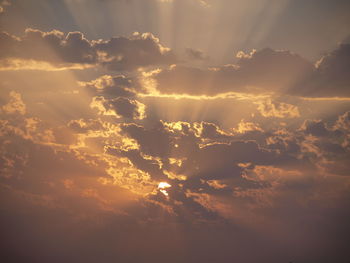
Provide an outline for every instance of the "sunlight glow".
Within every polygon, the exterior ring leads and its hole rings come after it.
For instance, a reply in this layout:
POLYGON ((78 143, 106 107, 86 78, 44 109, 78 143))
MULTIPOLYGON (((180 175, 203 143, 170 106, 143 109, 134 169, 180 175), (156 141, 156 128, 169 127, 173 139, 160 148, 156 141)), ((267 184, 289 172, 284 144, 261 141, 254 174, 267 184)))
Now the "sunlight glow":
POLYGON ((171 187, 171 185, 166 182, 160 182, 158 186, 159 191, 166 196, 170 196, 169 195, 166 189, 171 187))

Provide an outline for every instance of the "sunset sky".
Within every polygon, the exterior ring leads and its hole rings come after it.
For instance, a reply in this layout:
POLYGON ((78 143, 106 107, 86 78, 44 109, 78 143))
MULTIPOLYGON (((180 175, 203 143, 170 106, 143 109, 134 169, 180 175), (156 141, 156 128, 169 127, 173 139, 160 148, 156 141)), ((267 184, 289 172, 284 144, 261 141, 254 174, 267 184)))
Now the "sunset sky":
POLYGON ((11 263, 281 263, 350 263, 350 1, 345 0, 13 0, 0 0, 0 262, 11 263))

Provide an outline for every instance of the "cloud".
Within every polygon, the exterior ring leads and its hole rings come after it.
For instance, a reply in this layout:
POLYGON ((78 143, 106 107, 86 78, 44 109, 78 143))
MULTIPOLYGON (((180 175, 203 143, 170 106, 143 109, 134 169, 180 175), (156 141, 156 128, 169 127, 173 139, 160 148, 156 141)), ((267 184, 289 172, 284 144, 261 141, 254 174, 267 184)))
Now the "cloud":
POLYGON ((324 137, 329 136, 331 131, 327 128, 325 123, 322 121, 314 121, 308 120, 304 122, 302 128, 301 126, 301 130, 302 130, 307 134, 319 137, 324 137))
POLYGON ((349 87, 350 83, 349 73, 350 59, 350 43, 341 43, 339 47, 322 57, 316 64, 314 72, 298 83, 298 85, 289 92, 292 94, 300 95, 308 97, 350 97, 350 91, 349 87))
MULTIPOLYGON (((138 73, 114 76, 104 75, 90 81, 79 81, 77 86, 67 87, 65 99, 56 95, 63 91, 55 89, 36 94, 25 84, 8 94, 7 78, 0 99, 1 105, 0 190, 5 198, 0 207, 9 221, 19 217, 16 211, 34 211, 25 217, 33 220, 28 225, 43 225, 51 213, 50 222, 70 231, 60 231, 62 244, 68 244, 68 232, 80 237, 79 243, 98 254, 102 251, 115 251, 108 245, 111 240, 120 245, 131 237, 124 230, 130 228, 152 236, 154 230, 157 234, 180 228, 197 229, 200 238, 211 225, 215 234, 220 226, 225 226, 218 238, 231 244, 232 236, 246 238, 249 244, 261 234, 281 240, 287 224, 293 231, 288 230, 286 245, 294 244, 301 236, 307 239, 307 247, 315 233, 306 234, 305 223, 314 226, 317 218, 323 217, 329 224, 343 220, 331 218, 330 211, 344 211, 347 206, 349 160, 349 113, 346 109, 347 104, 342 102, 324 116, 318 109, 323 107, 323 101, 303 100, 284 95, 288 90, 281 89, 280 96, 258 94, 266 89, 236 86, 241 93, 219 96, 197 95, 205 85, 196 87, 192 96, 155 96, 151 100, 138 73), (68 98, 77 103, 79 97, 87 111, 91 108, 98 109, 83 115, 75 109, 69 110, 59 104, 68 98), (78 235, 81 230, 94 240, 109 233, 111 238, 103 239, 101 250, 78 235), (34 110, 44 97, 53 93, 53 105, 46 105, 43 111, 34 110), (171 185, 167 190, 167 197, 156 188, 161 181, 171 185), (53 109, 57 112, 54 118, 46 116, 46 109, 53 109), (308 118, 310 109, 316 109, 316 117, 308 118), (225 108, 240 103, 250 107, 225 108), (155 99, 161 106, 158 113, 154 106, 155 99), (115 229, 115 224, 119 226, 112 234, 110 229, 115 229), (292 233, 298 233, 298 237, 292 238, 292 233), (122 241, 114 238, 124 235, 122 241), (185 114, 177 114, 177 110, 185 114)), ((200 84, 207 71, 219 80, 227 75, 241 76, 244 60, 252 61, 258 52, 239 54, 242 65, 230 65, 217 69, 198 69, 175 66, 148 74, 158 82, 157 76, 165 72, 179 71, 191 75, 194 84, 200 84), (199 74, 193 79, 192 73, 199 74)), ((325 227, 319 222, 315 231, 323 241, 329 235, 319 231, 325 227)), ((164 242, 163 233, 162 240, 154 238, 153 251, 157 251, 164 242)), ((30 240, 32 235, 29 228, 19 234, 30 240)), ((180 233, 188 239, 199 238, 196 234, 180 233)), ((63 248, 62 259, 70 259, 71 255, 63 248)), ((118 254, 123 259, 130 259, 122 248, 118 254)), ((13 239, 14 231, 11 226, 5 233, 13 239)), ((63 72, 45 72, 60 77, 63 72)), ((133 244, 141 236, 134 232, 133 244)), ((283 52, 282 57, 290 57, 295 55, 283 52)), ((278 87, 271 87, 270 92, 277 92, 278 87)), ((220 87, 229 92, 230 85, 220 87)), ((177 87, 185 91, 186 85, 177 87)), ((58 235, 53 229, 51 235, 58 235)), ((20 249, 11 247, 14 252, 20 249)), ((23 227, 23 221, 17 224, 23 227)), ((39 242, 40 247, 47 246, 39 242)))
POLYGON ((26 112, 26 106, 23 101, 21 97, 21 94, 14 91, 11 91, 9 95, 10 97, 10 98, 9 102, 1 107, 1 110, 7 114, 12 113, 16 113, 24 115, 26 112))
POLYGON ((122 151, 120 154, 125 157, 127 157, 136 168, 148 173, 153 180, 160 181, 167 180, 167 176, 162 172, 161 166, 157 159, 147 158, 143 157, 139 151, 135 150, 130 150, 126 151, 122 151))
POLYGON ((121 75, 115 76, 114 77, 107 75, 105 75, 89 82, 80 82, 80 85, 86 89, 90 93, 93 95, 101 95, 107 98, 123 97, 130 98, 135 97, 137 92, 140 88, 138 83, 135 79, 121 75))
MULTIPOLYGON (((115 251, 113 246, 129 240, 140 252, 144 242, 137 243, 142 232, 152 237, 161 233, 162 239, 155 237, 149 249, 155 251, 159 250, 170 230, 175 231, 169 236, 169 242, 174 239, 174 234, 184 227, 198 233, 181 232, 181 237, 200 239, 210 226, 222 242, 232 241, 232 234, 239 235, 238 246, 245 237, 248 245, 263 232, 263 237, 282 238, 286 224, 293 228, 284 245, 292 244, 302 236, 303 240, 317 234, 322 240, 330 234, 319 230, 325 227, 314 218, 322 217, 329 223, 346 221, 347 216, 335 219, 328 216, 336 211, 346 211, 348 187, 349 127, 348 112, 343 112, 327 123, 323 120, 299 120, 304 124, 268 126, 263 129, 264 123, 254 123, 259 119, 253 118, 240 122, 237 129, 224 127, 220 122, 162 121, 155 118, 117 121, 98 114, 91 118, 71 119, 64 124, 78 138, 74 143, 64 144, 55 137, 53 131, 57 127, 31 115, 31 105, 19 92, 13 92, 1 101, 1 136, 0 159, 1 165, 0 190, 4 198, 0 205, 2 213, 1 222, 13 223, 3 233, 17 244, 23 239, 14 238, 14 229, 22 229, 15 235, 31 241, 30 245, 48 249, 45 258, 52 259, 51 252, 45 234, 56 237, 55 244, 62 243, 60 259, 69 261, 72 257, 66 246, 88 248, 89 257, 98 255, 111 262, 101 251, 115 251), (167 182, 172 186, 166 190, 170 196, 164 196, 157 188, 158 182, 167 182), (305 224, 315 226, 317 221, 317 233, 306 233, 305 224), (42 243, 39 239, 32 240, 34 225, 36 236, 44 235, 42 243), (103 235, 101 249, 94 241, 103 235), (27 223, 18 220, 23 212, 27 223), (131 239, 129 228, 135 231, 131 239), (298 233, 298 237, 291 238, 292 233, 298 233), (86 241, 86 234, 92 239, 86 241), (95 144, 101 145, 97 151, 95 144), (76 237, 71 241, 71 235, 76 237)), ((104 108, 119 112, 113 102, 138 100, 131 78, 119 76, 104 76, 94 81, 85 82, 83 88, 89 90, 91 97, 99 98, 104 108)), ((124 249, 120 249, 112 258, 130 259, 124 249)), ((9 250, 24 253, 27 246, 9 246, 9 250)), ((202 245, 212 249, 213 244, 202 244, 198 247, 189 242, 194 249, 203 249, 202 245)), ((148 250, 142 253, 143 258, 149 258, 148 250)), ((80 254, 74 258, 85 258, 85 254, 80 254)))
POLYGON ((169 156, 171 151, 172 147, 174 147, 174 143, 169 132, 165 128, 162 122, 159 122, 154 125, 152 129, 148 130, 141 126, 134 124, 126 124, 121 126, 122 131, 132 138, 136 140, 139 145, 142 152, 148 155, 159 157, 165 157, 169 156))
POLYGON ((197 50, 192 48, 187 48, 186 50, 186 54, 189 59, 194 60, 203 60, 207 59, 207 57, 201 50, 197 50))
POLYGON ((56 30, 45 32, 39 30, 27 28, 23 37, 16 37, 5 32, 0 32, 0 57, 3 68, 8 70, 21 68, 28 69, 35 69, 35 65, 47 65, 45 66, 37 66, 37 69, 50 68, 54 67, 63 68, 85 68, 91 65, 101 65, 106 67, 107 69, 121 71, 134 70, 140 67, 145 67, 166 64, 171 64, 176 61, 175 56, 170 49, 164 47, 160 44, 158 39, 149 33, 140 34, 135 32, 131 38, 121 37, 115 37, 108 40, 100 40, 96 41, 86 39, 81 32, 70 32, 66 34, 60 31, 56 30))
POLYGON ((350 111, 348 111, 338 117, 338 119, 335 125, 335 128, 338 129, 345 131, 349 131, 350 129, 350 111))
POLYGON ((94 97, 90 105, 91 108, 98 110, 99 114, 109 116, 113 116, 125 118, 130 119, 145 119, 145 105, 136 100, 134 100, 122 97, 118 97, 113 99, 106 100, 104 97, 98 96, 100 97, 94 97))
POLYGON ((230 138, 230 134, 228 134, 221 130, 220 129, 218 126, 212 123, 202 122, 201 125, 201 137, 204 138, 212 139, 213 140, 228 139, 230 138))
POLYGON ((238 60, 236 65, 228 65, 215 68, 201 69, 182 66, 178 66, 156 72, 152 76, 157 84, 157 89, 161 92, 167 94, 213 95, 232 91, 250 93, 284 92, 290 88, 296 83, 310 73, 313 69, 312 63, 288 51, 277 51, 270 49, 264 49, 247 55, 241 52, 237 54, 238 60))
POLYGON ((2 58, 13 58, 32 59, 54 63, 84 63, 89 64, 95 62, 95 55, 91 47, 91 43, 79 32, 71 32, 66 35, 62 32, 55 30, 48 32, 42 32, 42 31, 29 28, 25 32, 25 36, 18 38, 3 31, 0 36, 0 41, 2 49, 0 56, 2 58))
MULTIPOLYGON (((350 122, 349 99, 310 99, 309 96, 345 96, 347 57, 347 46, 340 46, 315 64, 289 51, 266 49, 238 52, 234 63, 209 67, 203 64, 213 62, 196 49, 186 50, 192 59, 178 58, 153 35, 148 33, 102 40, 92 40, 79 32, 44 31, 29 29, 21 38, 5 33, 0 35, 0 153, 0 229, 3 239, 1 257, 12 262, 76 262, 185 262, 323 262, 326 257, 340 262, 347 258, 350 185, 350 122), (161 192, 161 185, 168 185, 167 195, 161 192), (121 71, 110 76, 107 70, 121 71), (73 68, 87 69, 79 71, 64 70, 73 68), (338 84, 331 91, 331 83, 338 84), (192 67, 196 62, 201 68, 192 67)), ((174 48, 198 41, 192 26, 181 32, 190 38, 171 37, 171 31, 163 31, 173 23, 172 15, 187 26, 194 9, 183 9, 191 6, 202 9, 196 0, 174 0, 172 4, 143 0, 104 1, 104 8, 112 12, 133 10, 135 17, 124 11, 131 23, 118 27, 125 18, 115 15, 106 31, 98 29, 102 25, 85 12, 91 9, 98 10, 101 1, 62 1, 52 6, 44 0, 34 6, 25 1, 16 1, 16 9, 28 6, 32 13, 58 14, 71 12, 61 29, 70 28, 70 18, 79 26, 86 23, 91 30, 84 31, 90 36, 106 36, 110 30, 129 31, 136 27, 146 27, 149 21, 174 48), (151 16, 140 16, 151 2, 162 15, 159 26, 151 16)), ((248 25, 252 34, 230 34, 242 38, 246 44, 269 35, 268 30, 254 37, 255 30, 260 32, 259 19, 248 25)), ((202 43, 205 50, 219 49, 230 54, 218 35, 205 33, 215 41, 210 45, 202 43)), ((258 5, 248 5, 238 11, 264 14, 268 0, 258 5)), ((220 0, 205 11, 219 16, 229 0, 220 0)), ((20 20, 9 29, 12 33, 23 27, 20 20)), ((231 7, 223 16, 233 16, 231 7)), ((30 19, 24 23, 35 25, 34 20, 30 19)))
POLYGON ((111 70, 132 70, 138 67, 145 67, 153 65, 172 64, 176 61, 174 55, 169 49, 162 46, 159 42, 159 40, 150 33, 139 34, 135 32, 131 38, 117 37, 119 38, 112 38, 107 41, 98 41, 94 44, 94 48, 100 57, 99 62, 111 70))
POLYGON ((204 69, 179 65, 153 72, 148 75, 148 78, 153 81, 155 88, 160 92, 164 94, 175 94, 204 95, 213 96, 230 92, 234 92, 258 94, 266 94, 270 93, 307 97, 349 97, 348 87, 349 85, 348 71, 350 60, 350 44, 342 43, 338 48, 324 56, 314 65, 307 60, 289 51, 274 50, 267 48, 258 51, 254 50, 248 54, 241 51, 237 53, 237 62, 234 64, 204 69))
POLYGON ((90 107, 98 110, 99 114, 109 116, 113 116, 131 119, 140 120, 146 118, 145 105, 137 100, 137 92, 140 90, 138 82, 136 79, 121 75, 113 77, 108 75, 104 75, 94 80, 86 82, 79 82, 79 84, 83 89, 83 91, 87 91, 89 95, 93 95, 90 107))
POLYGON ((267 99, 269 100, 255 102, 258 106, 258 110, 263 117, 287 118, 295 118, 300 117, 300 115, 298 107, 294 105, 282 102, 275 101, 271 101, 271 99, 267 99))
POLYGON ((249 56, 239 56, 239 59, 237 63, 240 67, 239 69, 240 73, 247 85, 256 86, 259 88, 263 88, 267 90, 284 91, 302 79, 313 70, 312 64, 308 61, 300 56, 289 51, 273 50, 269 48, 266 48, 253 53, 249 56))
MULTIPOLYGON (((166 170, 175 174, 182 175, 189 179, 188 184, 193 179, 199 180, 232 179, 239 185, 246 187, 254 183, 242 177, 242 173, 244 169, 239 165, 242 163, 267 164, 273 165, 277 163, 281 164, 291 162, 297 162, 293 158, 283 154, 278 154, 277 151, 260 148, 258 144, 253 141, 239 141, 232 135, 226 134, 215 125, 210 123, 202 123, 200 128, 197 130, 190 128, 192 126, 185 123, 176 126, 170 123, 160 123, 155 124, 150 130, 135 124, 128 124, 121 127, 122 131, 128 136, 136 140, 140 147, 140 152, 160 159, 162 169, 166 170), (178 167, 172 166, 169 161, 172 157, 175 160, 181 160, 178 167), (170 127, 179 127, 175 130, 170 127), (208 143, 200 146, 200 143, 208 143)), ((136 152, 131 152, 133 157, 132 162, 149 172, 144 163, 151 162, 141 159, 138 152, 138 159, 135 159, 136 152)))

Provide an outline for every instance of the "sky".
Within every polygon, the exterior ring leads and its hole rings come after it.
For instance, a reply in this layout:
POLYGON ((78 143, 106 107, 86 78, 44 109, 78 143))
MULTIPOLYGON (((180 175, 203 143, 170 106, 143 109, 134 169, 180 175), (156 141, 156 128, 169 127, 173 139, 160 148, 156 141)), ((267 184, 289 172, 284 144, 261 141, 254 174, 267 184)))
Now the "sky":
POLYGON ((221 263, 289 263, 346 263, 350 261, 350 163, 350 2, 345 0, 35 0, 0 0, 0 260, 5 263, 67 262, 106 263, 118 262, 221 263))

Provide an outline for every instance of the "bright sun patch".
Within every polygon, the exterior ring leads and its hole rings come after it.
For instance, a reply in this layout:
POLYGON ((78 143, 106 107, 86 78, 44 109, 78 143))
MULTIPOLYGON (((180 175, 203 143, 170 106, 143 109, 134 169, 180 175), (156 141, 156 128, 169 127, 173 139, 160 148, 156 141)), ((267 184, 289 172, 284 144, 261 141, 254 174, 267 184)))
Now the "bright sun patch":
POLYGON ((171 185, 166 182, 160 182, 158 186, 159 191, 166 196, 168 196, 169 195, 166 189, 171 187, 171 185))

